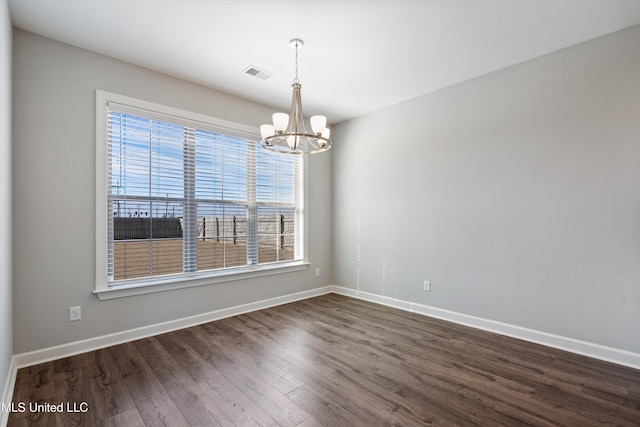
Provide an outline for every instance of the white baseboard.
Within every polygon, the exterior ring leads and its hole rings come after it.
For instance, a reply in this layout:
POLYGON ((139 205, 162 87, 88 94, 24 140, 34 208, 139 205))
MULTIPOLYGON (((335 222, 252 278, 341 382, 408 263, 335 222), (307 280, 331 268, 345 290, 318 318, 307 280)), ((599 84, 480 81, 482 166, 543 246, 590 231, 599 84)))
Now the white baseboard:
POLYGON ((339 286, 328 286, 218 310, 184 318, 97 337, 24 353, 14 355, 11 362, 10 373, 3 392, 3 399, 11 399, 13 391, 17 369, 131 341, 229 317, 331 293, 336 293, 448 321, 548 346, 634 368, 640 370, 640 354, 573 339, 486 319, 375 294, 339 286))
MULTIPOLYGON (((11 405, 15 384, 17 372, 17 368, 15 362, 15 355, 11 359, 7 376, 2 393, 0 402, 3 402, 5 409, 11 405)), ((7 425, 10 412, 4 410, 0 410, 0 426, 4 427, 7 425)))
POLYGON ((360 299, 424 315, 449 321, 459 324, 492 332, 559 349, 637 369, 640 369, 640 354, 587 342, 543 332, 486 319, 393 298, 339 286, 333 286, 331 290, 335 293, 360 299))
POLYGON ((106 335, 73 342, 38 350, 14 355, 16 370, 25 367, 95 350, 160 334, 246 313, 314 297, 332 292, 332 286, 323 287, 241 305, 213 311, 197 315, 165 322, 106 335))

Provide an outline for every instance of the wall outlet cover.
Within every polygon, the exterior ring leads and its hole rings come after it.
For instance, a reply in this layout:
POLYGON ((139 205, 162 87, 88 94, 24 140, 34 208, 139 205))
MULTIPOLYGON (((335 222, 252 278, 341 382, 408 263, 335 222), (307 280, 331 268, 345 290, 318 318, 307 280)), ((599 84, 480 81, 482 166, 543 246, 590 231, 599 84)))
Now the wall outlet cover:
POLYGON ((76 321, 81 319, 81 308, 80 306, 76 306, 74 307, 70 307, 69 310, 69 321, 76 321))

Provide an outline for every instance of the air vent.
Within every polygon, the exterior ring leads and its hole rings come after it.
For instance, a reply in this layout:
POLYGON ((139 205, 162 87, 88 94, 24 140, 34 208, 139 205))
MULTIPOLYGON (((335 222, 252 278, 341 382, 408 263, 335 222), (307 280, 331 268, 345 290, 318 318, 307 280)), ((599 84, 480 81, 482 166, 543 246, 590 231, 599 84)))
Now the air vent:
POLYGON ((260 79, 265 80, 269 79, 273 74, 258 68, 254 66, 250 66, 243 70, 245 74, 256 77, 260 79))

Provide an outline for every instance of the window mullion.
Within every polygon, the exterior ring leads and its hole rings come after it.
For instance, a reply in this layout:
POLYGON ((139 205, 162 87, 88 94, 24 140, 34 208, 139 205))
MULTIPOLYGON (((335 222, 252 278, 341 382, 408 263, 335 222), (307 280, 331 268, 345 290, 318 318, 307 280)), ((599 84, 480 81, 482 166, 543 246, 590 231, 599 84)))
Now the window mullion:
MULTIPOLYGON (((107 191, 107 272, 107 283, 114 281, 114 245, 113 241, 114 235, 113 225, 114 221, 113 206, 112 198, 114 187, 113 189, 112 180, 111 153, 113 149, 112 138, 113 140, 114 126, 114 116, 119 116, 118 124, 121 119, 121 114, 120 114, 107 110, 107 135, 106 139, 107 143, 108 163, 106 170, 107 174, 106 181, 108 184, 106 189, 107 191)), ((122 130, 121 126, 117 126, 118 133, 117 138, 122 139, 122 130)), ((122 144, 119 144, 120 150, 122 150, 122 144)))
POLYGON ((191 128, 184 128, 184 148, 183 165, 184 181, 183 236, 183 272, 193 272, 197 271, 197 237, 198 233, 197 228, 198 225, 196 196, 195 159, 195 130, 191 128))
POLYGON ((294 242, 294 259, 301 259, 306 256, 305 240, 306 236, 305 232, 306 228, 305 220, 306 218, 305 211, 305 194, 304 189, 306 185, 304 181, 305 177, 304 161, 298 161, 294 166, 294 177, 295 183, 294 187, 295 213, 294 242))
MULTIPOLYGON (((148 139, 148 173, 149 171, 148 180, 148 195, 151 197, 153 193, 152 189, 153 171, 154 171, 152 159, 153 155, 153 147, 155 142, 153 138, 153 121, 149 120, 148 139)), ((153 270, 154 266, 153 263, 154 259, 153 248, 153 242, 154 238, 153 233, 153 221, 151 218, 149 221, 149 242, 150 240, 149 249, 149 275, 153 276, 154 271, 153 270)), ((149 205, 151 207, 151 201, 149 205)))
POLYGON ((256 144, 247 142, 247 161, 246 165, 247 187, 248 218, 247 219, 247 263, 251 265, 258 265, 258 224, 256 198, 256 154, 255 156, 256 144))

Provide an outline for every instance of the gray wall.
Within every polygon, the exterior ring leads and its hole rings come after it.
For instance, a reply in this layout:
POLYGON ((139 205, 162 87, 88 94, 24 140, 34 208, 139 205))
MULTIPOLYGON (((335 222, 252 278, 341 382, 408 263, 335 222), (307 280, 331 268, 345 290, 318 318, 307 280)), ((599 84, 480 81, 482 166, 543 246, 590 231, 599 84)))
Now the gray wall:
POLYGON ((12 315, 11 232, 11 77, 11 48, 12 37, 7 0, 0 0, 0 396, 5 384, 13 351, 12 315))
POLYGON ((640 353, 640 96, 640 26, 630 28, 334 126, 333 185, 334 225, 334 283, 338 285, 625 350, 640 353), (423 280, 432 280, 432 292, 423 292, 423 280))
POLYGON ((309 258, 312 265, 305 271, 105 301, 99 301, 93 294, 95 261, 94 220, 95 92, 97 88, 224 119, 255 126, 269 121, 273 109, 268 107, 22 31, 14 30, 13 80, 14 145, 13 164, 14 264, 14 352, 20 353, 207 312, 214 310, 315 288, 331 284, 331 223, 331 205, 330 156, 317 156, 310 159, 308 217, 315 226, 310 228, 309 258), (82 305, 82 321, 68 322, 68 307, 82 305), (324 273, 317 279, 314 274, 316 266, 324 273))

